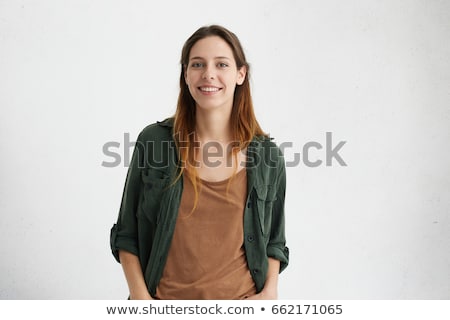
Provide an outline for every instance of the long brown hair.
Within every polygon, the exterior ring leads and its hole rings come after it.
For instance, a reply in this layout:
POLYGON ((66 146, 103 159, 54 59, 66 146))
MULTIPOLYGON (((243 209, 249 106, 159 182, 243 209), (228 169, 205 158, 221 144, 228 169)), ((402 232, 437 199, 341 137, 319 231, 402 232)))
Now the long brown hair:
POLYGON ((238 69, 245 67, 246 71, 245 79, 241 85, 237 85, 235 89, 230 121, 231 134, 233 143, 232 154, 237 161, 237 156, 239 152, 247 147, 254 136, 268 136, 263 131, 256 119, 254 112, 249 80, 250 67, 245 57, 244 51, 238 38, 235 34, 223 27, 218 25, 203 26, 193 33, 187 40, 183 46, 181 56, 180 89, 174 121, 174 138, 178 149, 180 165, 180 171, 177 179, 180 178, 185 169, 194 187, 195 194, 194 207, 195 209, 198 198, 198 190, 197 188, 198 176, 195 169, 195 139, 196 104, 190 93, 185 80, 185 73, 188 66, 190 51, 197 41, 210 36, 217 36, 224 40, 231 48, 238 69))

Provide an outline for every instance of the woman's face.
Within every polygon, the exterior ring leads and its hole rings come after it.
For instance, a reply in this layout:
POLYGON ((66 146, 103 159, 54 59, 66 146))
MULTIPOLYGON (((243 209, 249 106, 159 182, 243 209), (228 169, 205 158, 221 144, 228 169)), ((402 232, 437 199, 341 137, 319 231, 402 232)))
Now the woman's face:
POLYGON ((232 109, 234 93, 236 85, 241 85, 245 79, 246 69, 244 66, 238 70, 236 64, 231 48, 223 39, 217 36, 210 36, 200 40, 195 43, 190 52, 188 64, 185 70, 185 80, 189 88, 189 90, 198 107, 206 109, 225 108, 232 109))

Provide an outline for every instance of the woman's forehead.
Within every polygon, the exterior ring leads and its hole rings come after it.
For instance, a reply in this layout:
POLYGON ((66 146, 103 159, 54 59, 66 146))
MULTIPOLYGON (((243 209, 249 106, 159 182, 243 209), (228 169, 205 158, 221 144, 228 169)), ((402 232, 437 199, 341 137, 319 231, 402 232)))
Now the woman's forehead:
POLYGON ((222 58, 233 59, 233 53, 231 48, 226 41, 221 38, 217 36, 211 36, 199 40, 194 44, 190 51, 190 59, 199 58, 199 59, 203 58, 222 58))

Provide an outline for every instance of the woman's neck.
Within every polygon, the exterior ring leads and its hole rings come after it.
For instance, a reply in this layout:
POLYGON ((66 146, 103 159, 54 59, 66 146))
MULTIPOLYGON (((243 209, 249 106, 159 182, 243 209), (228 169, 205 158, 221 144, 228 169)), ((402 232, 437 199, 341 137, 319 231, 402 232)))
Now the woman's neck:
POLYGON ((230 120, 230 116, 231 112, 226 112, 222 109, 218 110, 204 110, 200 108, 197 108, 196 117, 196 132, 201 142, 215 141, 222 142, 228 142, 232 139, 231 135, 230 120))

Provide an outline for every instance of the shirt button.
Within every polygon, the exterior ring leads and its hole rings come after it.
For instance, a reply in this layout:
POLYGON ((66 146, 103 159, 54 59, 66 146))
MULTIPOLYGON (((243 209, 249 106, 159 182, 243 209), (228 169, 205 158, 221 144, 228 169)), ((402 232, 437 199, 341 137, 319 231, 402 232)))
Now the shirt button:
POLYGON ((252 270, 254 274, 257 274, 258 273, 258 269, 254 269, 252 270))
POLYGON ((249 201, 247 205, 248 208, 251 208, 251 202, 249 201))
POLYGON ((247 239, 249 242, 253 242, 254 240, 254 239, 253 235, 249 235, 248 234, 247 239))

